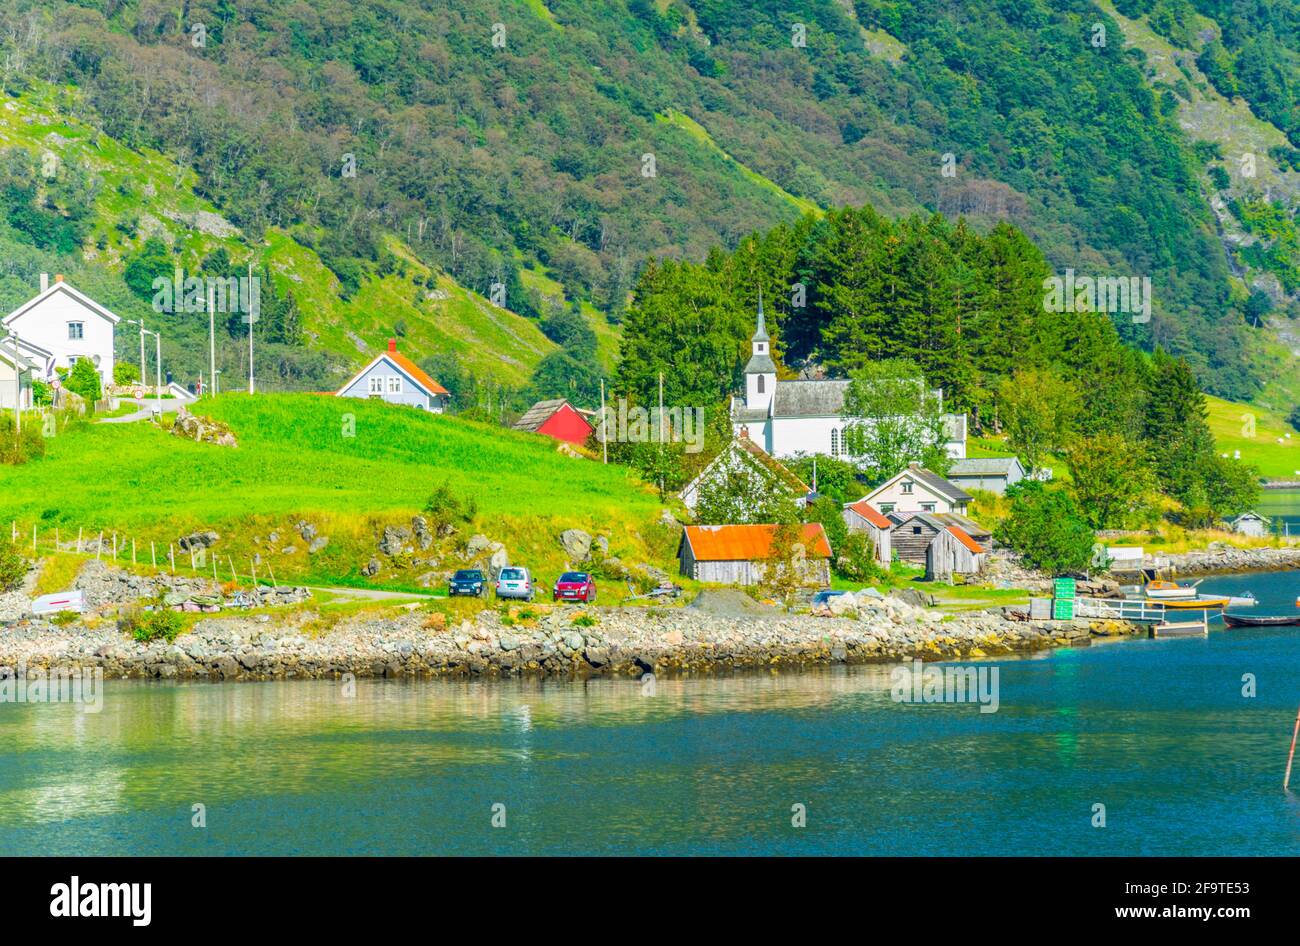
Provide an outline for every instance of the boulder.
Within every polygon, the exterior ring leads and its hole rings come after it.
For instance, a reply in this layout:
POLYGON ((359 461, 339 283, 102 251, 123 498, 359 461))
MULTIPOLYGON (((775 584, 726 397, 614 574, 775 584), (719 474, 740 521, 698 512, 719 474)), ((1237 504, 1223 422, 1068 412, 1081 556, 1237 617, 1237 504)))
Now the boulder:
POLYGON ((329 536, 317 536, 310 541, 308 549, 309 554, 314 554, 325 548, 329 542, 329 536))
POLYGON ((362 567, 361 572, 365 577, 372 577, 378 574, 381 568, 381 563, 377 558, 372 556, 366 564, 362 567))
POLYGON ((379 551, 390 557, 398 555, 404 551, 406 542, 411 536, 411 531, 403 527, 385 526, 378 547, 379 551))
POLYGON ((180 548, 186 551, 209 548, 219 540, 220 536, 216 531, 206 530, 192 533, 181 537, 178 541, 180 548))
POLYGON ((466 547, 466 555, 472 558, 476 557, 486 551, 491 547, 492 543, 487 536, 480 534, 474 534, 468 541, 466 547))
POLYGON ((504 546, 498 546, 493 552, 489 560, 489 572, 490 578, 494 580, 499 575, 500 571, 509 564, 509 558, 504 546))
POLYGON ((564 530, 560 535, 559 541, 569 559, 574 562, 584 562, 589 558, 593 539, 590 534, 580 529, 572 528, 564 530))

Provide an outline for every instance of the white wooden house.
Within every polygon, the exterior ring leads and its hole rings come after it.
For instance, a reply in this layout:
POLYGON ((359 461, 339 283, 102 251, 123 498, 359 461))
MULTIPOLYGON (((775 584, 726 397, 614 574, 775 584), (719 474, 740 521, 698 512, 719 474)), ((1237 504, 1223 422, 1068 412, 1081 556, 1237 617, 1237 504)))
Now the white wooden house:
POLYGON ((883 514, 888 515, 893 512, 965 513, 972 497, 959 487, 940 476, 915 464, 909 466, 861 498, 883 514))
POLYGON ((89 359, 99 373, 105 389, 113 380, 115 327, 121 318, 74 288, 58 274, 51 283, 43 273, 40 292, 4 318, 0 323, 9 333, 17 335, 36 376, 46 382, 54 380, 57 370, 70 370, 79 359, 89 359))
POLYGON ((953 460, 945 478, 954 485, 965 490, 977 489, 1000 495, 1004 495, 1008 487, 1027 477, 1027 472, 1017 457, 988 457, 986 458, 966 458, 953 460))
POLYGON ((678 495, 693 514, 699 502, 701 491, 726 479, 737 480, 744 484, 744 493, 754 495, 777 490, 785 492, 797 506, 805 505, 812 489, 784 465, 767 453, 747 436, 739 435, 705 467, 678 495))
POLYGON ((1247 511, 1230 520, 1229 524, 1232 530, 1240 534, 1255 537, 1263 537, 1269 535, 1271 520, 1253 511, 1247 511))

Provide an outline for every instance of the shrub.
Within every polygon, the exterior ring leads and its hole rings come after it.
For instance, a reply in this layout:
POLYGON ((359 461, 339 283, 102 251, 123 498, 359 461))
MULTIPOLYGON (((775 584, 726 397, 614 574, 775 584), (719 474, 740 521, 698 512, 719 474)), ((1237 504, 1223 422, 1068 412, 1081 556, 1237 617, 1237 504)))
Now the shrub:
POLYGON ((443 482, 430 496, 426 502, 423 510, 435 535, 445 537, 455 531, 455 523, 460 522, 471 523, 477 514, 477 504, 473 498, 464 500, 454 494, 448 483, 443 482))
POLYGON ((118 385, 128 385, 140 380, 140 371, 138 366, 131 362, 125 361, 116 361, 114 365, 113 376, 114 383, 118 385))
POLYGON ((27 559, 20 553, 15 545, 7 537, 0 541, 0 591, 12 591, 20 585, 28 569, 27 559))
POLYGON ((147 611, 138 605, 130 608, 119 617, 118 626, 120 630, 132 636, 136 641, 143 642, 158 640, 174 641, 183 628, 182 614, 167 609, 157 602, 153 610, 147 611))
POLYGON ((46 447, 45 439, 38 425, 30 420, 22 426, 21 432, 17 432, 12 414, 0 415, 0 463, 18 465, 33 459, 38 459, 44 456, 46 447))
POLYGON ((1091 562, 1094 534, 1070 495, 1058 489, 1047 489, 1041 482, 1023 481, 1007 490, 1012 502, 1010 512, 995 530, 996 540, 1020 554, 1025 565, 1051 573, 1081 571, 1091 562))
POLYGON ((580 613, 573 618, 571 622, 574 625, 580 627, 590 627, 595 626, 598 622, 594 616, 586 613, 580 613))
POLYGON ((79 358, 67 376, 64 383, 67 389, 81 396, 86 402, 88 409, 93 409, 94 403, 102 398, 100 375, 92 362, 85 358, 79 358))

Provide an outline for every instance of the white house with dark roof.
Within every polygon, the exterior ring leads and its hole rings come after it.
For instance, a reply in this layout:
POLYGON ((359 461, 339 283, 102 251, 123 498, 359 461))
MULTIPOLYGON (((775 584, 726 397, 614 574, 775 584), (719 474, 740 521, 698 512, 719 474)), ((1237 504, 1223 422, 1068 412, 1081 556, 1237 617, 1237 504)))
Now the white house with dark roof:
POLYGON ((745 485, 753 494, 783 489, 797 507, 805 506, 813 490, 790 470, 746 437, 742 436, 737 438, 705 467, 679 494, 685 506, 694 514, 702 492, 712 484, 728 480, 745 485))
POLYGON ((115 327, 121 318, 65 282, 60 274, 51 283, 43 273, 40 292, 4 318, 1 324, 10 334, 18 336, 21 351, 31 364, 34 376, 46 381, 54 380, 57 370, 68 370, 80 359, 89 359, 99 372, 103 386, 111 385, 113 377, 115 327))
POLYGON ((940 476, 913 463, 861 498, 883 514, 916 512, 925 513, 953 513, 964 515, 972 497, 959 487, 940 476))
POLYGON ((999 457, 997 458, 967 458, 955 460, 949 468, 946 479, 965 490, 976 489, 990 492, 1000 495, 1004 494, 1009 486, 1026 478, 1027 472, 1017 457, 999 457))
MULTIPOLYGON (((820 454, 849 458, 845 443, 845 422, 841 412, 850 380, 777 380, 760 297, 757 318, 757 329, 752 339, 752 355, 744 369, 745 393, 743 398, 733 397, 731 408, 733 427, 738 436, 744 434, 773 456, 786 457, 801 454, 820 454)), ((950 457, 965 457, 967 431, 965 414, 944 414, 945 447, 950 457)), ((942 391, 935 392, 942 404, 942 391)))

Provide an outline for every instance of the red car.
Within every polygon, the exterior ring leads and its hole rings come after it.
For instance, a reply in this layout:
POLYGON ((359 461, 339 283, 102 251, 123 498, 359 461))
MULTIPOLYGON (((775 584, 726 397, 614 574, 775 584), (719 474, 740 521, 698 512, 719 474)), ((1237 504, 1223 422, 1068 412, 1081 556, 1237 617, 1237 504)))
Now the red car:
POLYGON ((553 601, 580 601, 589 603, 595 600, 597 591, 594 581, 590 574, 581 572, 568 572, 561 575, 555 584, 553 591, 553 601))

